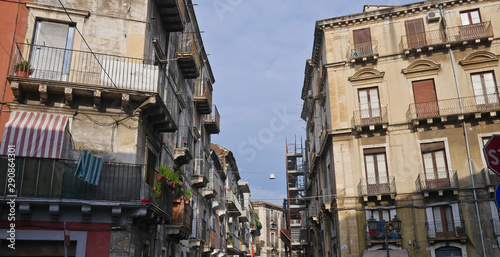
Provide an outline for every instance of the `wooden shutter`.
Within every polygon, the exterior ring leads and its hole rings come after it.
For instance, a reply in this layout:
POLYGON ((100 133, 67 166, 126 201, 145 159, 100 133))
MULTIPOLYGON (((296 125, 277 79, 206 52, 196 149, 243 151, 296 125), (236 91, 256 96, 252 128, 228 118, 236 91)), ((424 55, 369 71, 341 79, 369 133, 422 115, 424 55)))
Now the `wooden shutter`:
POLYGON ((439 114, 436 95, 434 85, 434 80, 425 80, 423 81, 413 82, 413 89, 415 104, 416 105, 417 117, 434 117, 439 114))
POLYGON ((365 29, 361 29, 355 30, 353 32, 353 36, 354 44, 364 43, 367 42, 371 42, 371 33, 370 28, 363 28, 365 29))
POLYGON ((424 46, 427 44, 426 39, 424 23, 422 18, 418 19, 405 21, 405 25, 407 37, 407 41, 409 48, 416 48, 424 46))

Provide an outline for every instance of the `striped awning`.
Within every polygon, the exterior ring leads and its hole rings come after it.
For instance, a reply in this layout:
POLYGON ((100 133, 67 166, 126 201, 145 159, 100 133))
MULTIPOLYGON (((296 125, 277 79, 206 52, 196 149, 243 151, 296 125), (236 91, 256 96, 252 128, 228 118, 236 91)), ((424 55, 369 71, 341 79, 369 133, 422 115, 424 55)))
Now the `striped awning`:
POLYGON ((60 158, 63 146, 64 136, 66 126, 69 116, 45 113, 27 112, 16 111, 10 114, 12 115, 6 124, 0 149, 0 155, 7 155, 9 146, 15 144, 16 156, 47 158, 60 158))

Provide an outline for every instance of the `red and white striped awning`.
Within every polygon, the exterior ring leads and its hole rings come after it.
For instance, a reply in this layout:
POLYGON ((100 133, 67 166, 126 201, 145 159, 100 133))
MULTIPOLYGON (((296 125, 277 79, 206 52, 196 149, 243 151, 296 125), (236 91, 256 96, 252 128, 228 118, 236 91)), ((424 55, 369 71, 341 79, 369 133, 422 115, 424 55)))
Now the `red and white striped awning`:
POLYGON ((11 115, 10 119, 6 124, 0 149, 0 155, 7 155, 8 149, 10 145, 15 145, 15 152, 16 156, 47 158, 60 158, 63 146, 64 136, 66 126, 69 116, 44 113, 14 111, 11 115))

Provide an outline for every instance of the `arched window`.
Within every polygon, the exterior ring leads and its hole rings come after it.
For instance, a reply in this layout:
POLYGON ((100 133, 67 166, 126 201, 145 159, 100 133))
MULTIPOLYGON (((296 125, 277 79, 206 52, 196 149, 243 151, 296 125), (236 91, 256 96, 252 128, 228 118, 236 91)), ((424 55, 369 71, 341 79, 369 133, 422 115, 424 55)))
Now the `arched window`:
POLYGON ((444 246, 446 247, 441 247, 435 250, 436 257, 460 257, 462 256, 462 252, 460 248, 449 246, 444 246))

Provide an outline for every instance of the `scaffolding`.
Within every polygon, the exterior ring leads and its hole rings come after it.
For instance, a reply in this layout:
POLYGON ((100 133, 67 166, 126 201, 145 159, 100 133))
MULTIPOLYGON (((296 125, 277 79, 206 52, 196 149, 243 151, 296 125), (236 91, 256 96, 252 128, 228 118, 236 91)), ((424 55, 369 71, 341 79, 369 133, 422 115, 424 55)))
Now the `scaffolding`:
POLYGON ((309 244, 307 229, 306 208, 307 194, 306 190, 307 180, 306 172, 307 162, 301 139, 299 144, 296 138, 293 142, 289 142, 286 139, 286 162, 287 184, 287 198, 284 203, 284 207, 286 210, 286 231, 282 231, 288 236, 288 240, 284 240, 286 246, 286 255, 293 257, 302 257, 306 256, 307 248, 309 244))

